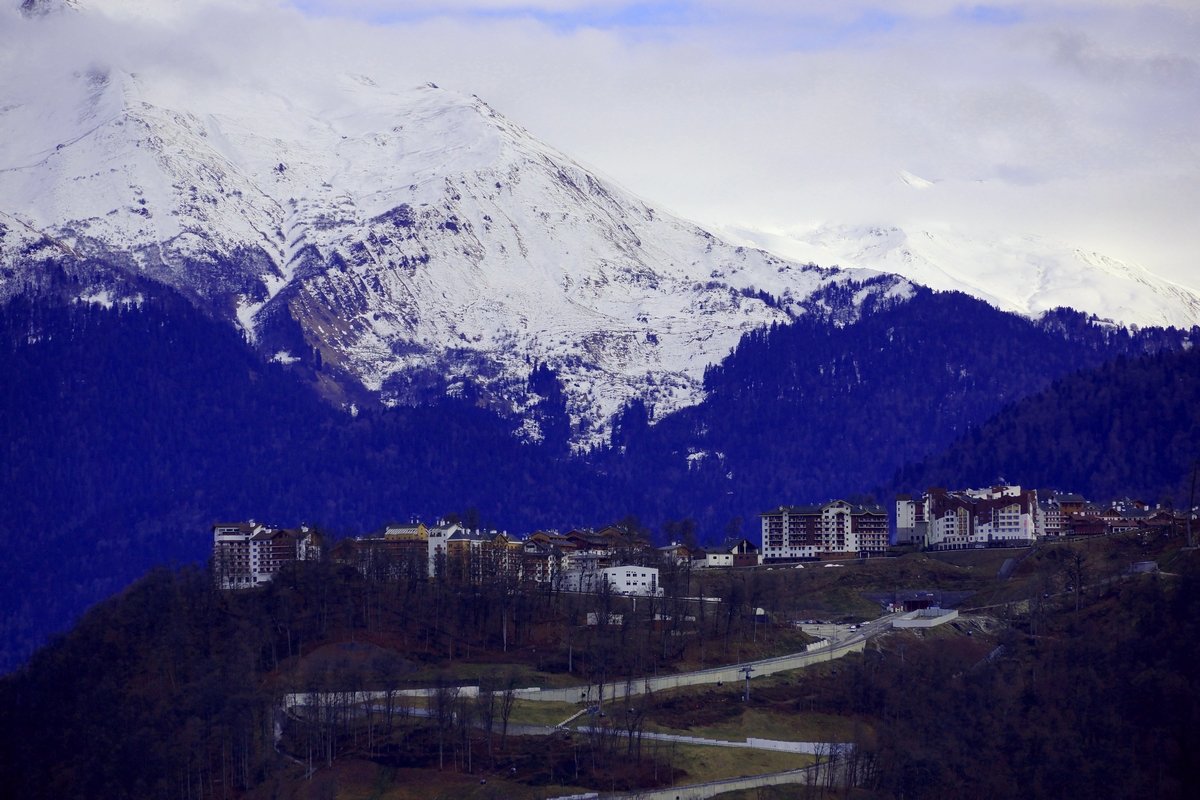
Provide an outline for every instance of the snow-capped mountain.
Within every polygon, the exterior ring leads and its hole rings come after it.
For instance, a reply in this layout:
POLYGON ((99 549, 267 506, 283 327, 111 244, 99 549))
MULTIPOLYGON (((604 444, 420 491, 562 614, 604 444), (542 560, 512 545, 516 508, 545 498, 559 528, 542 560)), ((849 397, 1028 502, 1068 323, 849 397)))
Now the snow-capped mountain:
MULTIPOLYGON (((1117 260, 1103 254, 1032 235, 983 235, 943 229, 837 225, 825 225, 814 228, 778 233, 731 227, 727 233, 734 239, 796 260, 852 268, 869 268, 900 275, 912 281, 939 290, 955 290, 974 295, 1002 309, 1035 318, 1056 307, 1067 306, 1125 325, 1189 327, 1200 324, 1200 293, 1160 277, 1138 265, 1117 260)), ((929 188, 914 182, 923 180, 904 172, 901 179, 910 185, 929 188)))
MULTIPOLYGON (((533 364, 548 364, 564 383, 577 441, 593 440, 624 401, 639 396, 662 413, 699 400, 704 368, 722 359, 745 332, 800 314, 800 302, 828 284, 873 274, 818 269, 731 244, 644 203, 539 141, 481 101, 432 86, 393 91, 362 75, 331 75, 320 87, 246 82, 216 87, 189 84, 174 74, 135 75, 101 63, 48 89, 39 75, 2 81, 0 158, 0 299, 40 281, 50 261, 79 280, 81 298, 120 296, 123 279, 132 276, 168 284, 240 327, 270 356, 285 361, 319 351, 324 373, 388 402, 408 402, 468 379, 511 412, 538 400, 525 386, 533 364)), ((868 290, 903 297, 909 284, 884 280, 868 290)))
MULTIPOLYGON (((703 370, 722 359, 745 332, 804 314, 805 300, 836 282, 874 278, 853 300, 873 294, 904 298, 912 287, 906 280, 877 277, 882 270, 934 287, 966 290, 1009 310, 1032 315, 1063 304, 1130 324, 1200 323, 1200 298, 1135 267, 1029 238, 985 242, 947 233, 829 227, 791 237, 738 231, 743 248, 651 206, 546 145, 478 99, 428 85, 399 90, 362 75, 323 71, 224 73, 210 79, 204 68, 127 69, 120 59, 89 58, 81 68, 59 71, 0 52, 0 301, 65 273, 78 299, 108 303, 139 293, 135 283, 151 280, 181 291, 210 313, 241 328, 269 359, 312 363, 325 390, 343 401, 417 402, 472 382, 495 407, 518 415, 539 400, 526 381, 537 363, 552 367, 564 386, 577 444, 595 441, 623 402, 641 397, 660 415, 701 399, 703 370), (840 265, 849 271, 803 266, 805 262, 840 265)), ((77 0, 28 0, 16 17, 32 37, 85 32, 101 12, 77 0)), ((923 190, 933 184, 904 172, 904 183, 923 190)))

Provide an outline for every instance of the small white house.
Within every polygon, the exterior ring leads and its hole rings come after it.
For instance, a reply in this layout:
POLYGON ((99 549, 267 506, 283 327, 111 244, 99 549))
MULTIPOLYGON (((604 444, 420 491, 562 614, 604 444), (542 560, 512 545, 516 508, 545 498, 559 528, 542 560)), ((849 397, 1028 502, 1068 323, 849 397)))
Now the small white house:
POLYGON ((652 596, 660 596, 664 593, 659 583, 659 570, 655 567, 629 566, 614 566, 600 570, 601 580, 607 583, 614 593, 629 595, 652 596))
POLYGON ((587 593, 598 592, 605 586, 614 594, 637 596, 660 596, 664 593, 659 583, 659 569, 654 567, 622 565, 604 568, 579 568, 568 571, 563 575, 562 586, 563 590, 587 593))
POLYGON ((734 563, 734 555, 729 552, 724 552, 716 550, 711 550, 706 552, 704 564, 705 568, 726 567, 732 567, 734 563))

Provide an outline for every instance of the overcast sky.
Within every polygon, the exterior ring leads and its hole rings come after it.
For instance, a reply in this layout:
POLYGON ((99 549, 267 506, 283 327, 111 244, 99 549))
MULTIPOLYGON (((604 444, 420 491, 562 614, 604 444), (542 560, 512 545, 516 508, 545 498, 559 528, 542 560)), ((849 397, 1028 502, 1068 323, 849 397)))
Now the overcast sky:
POLYGON ((1190 0, 1158 4, 1073 0, 978 5, 937 0, 789 2, 704 0, 625 2, 616 0, 79 0, 117 15, 151 17, 180 36, 167 49, 174 58, 211 50, 268 63, 308 63, 367 73, 381 83, 408 86, 430 81, 481 98, 541 138, 657 205, 707 225, 735 224, 779 231, 826 222, 950 226, 971 232, 1036 233, 1133 261, 1196 289, 1200 285, 1200 3, 1190 0), (900 179, 902 171, 933 183, 919 190, 900 179))

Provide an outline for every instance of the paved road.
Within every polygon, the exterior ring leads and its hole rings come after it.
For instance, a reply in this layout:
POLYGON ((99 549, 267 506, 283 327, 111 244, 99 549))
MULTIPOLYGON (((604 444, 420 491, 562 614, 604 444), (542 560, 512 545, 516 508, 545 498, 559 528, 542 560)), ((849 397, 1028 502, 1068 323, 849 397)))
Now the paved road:
MULTIPOLYGON (((891 629, 892 620, 901 614, 892 613, 850 629, 835 631, 827 646, 809 651, 674 675, 605 685, 605 698, 610 699, 667 687, 651 685, 661 681, 669 681, 677 686, 717 683, 742 677, 744 668, 750 667, 752 677, 798 668, 863 650, 868 639, 891 629)), ((803 769, 620 795, 588 795, 606 800, 702 800, 724 792, 770 785, 822 782, 840 783, 843 777, 835 772, 831 777, 828 770, 838 770, 840 761, 834 760, 803 769)), ((642 737, 705 746, 733 747, 827 755, 835 748, 847 748, 845 744, 808 742, 791 743, 751 739, 744 742, 736 742, 643 731, 642 737)), ((565 730, 556 726, 540 726, 509 724, 508 731, 515 734, 550 735, 565 730)), ((284 709, 293 714, 296 707, 306 705, 309 698, 305 693, 284 696, 284 709)), ((590 699, 592 686, 567 688, 564 700, 579 702, 579 693, 590 699)), ((363 692, 361 703, 376 701, 382 693, 363 692)), ((520 695, 527 699, 551 699, 551 691, 536 696, 527 693, 520 695)), ((409 709, 417 715, 428 715, 428 709, 409 709)), ((591 727, 576 729, 584 733, 593 732, 591 727)), ((628 735, 622 731, 617 731, 617 735, 628 735)))
MULTIPOLYGON (((689 672, 611 682, 601 685, 584 685, 560 689, 541 690, 537 688, 517 690, 517 697, 525 700, 579 703, 594 703, 652 691, 706 684, 732 683, 743 680, 748 667, 752 678, 805 667, 844 656, 852 652, 861 652, 870 638, 890 630, 892 621, 899 616, 899 612, 886 615, 861 625, 855 630, 846 625, 833 635, 826 646, 809 651, 753 661, 730 664, 689 672)), ((307 703, 308 694, 296 693, 284 696, 285 707, 307 703)), ((364 702, 382 697, 382 692, 364 693, 364 702)), ((477 691, 477 687, 459 687, 468 694, 477 691)), ((423 690, 408 690, 405 694, 417 694, 423 690)))
MULTIPOLYGON (((749 749, 779 752, 788 752, 812 755, 825 755, 844 752, 853 745, 836 742, 800 742, 751 738, 742 741, 713 739, 709 738, 649 731, 643 731, 640 735, 643 740, 654 740, 701 746, 749 749)), ((617 726, 609 729, 586 726, 571 728, 516 724, 510 724, 508 730, 510 734, 525 735, 552 735, 558 733, 602 734, 628 738, 629 732, 617 726)))
POLYGON ((579 702, 593 702, 666 689, 695 685, 733 682, 744 679, 744 671, 749 667, 752 678, 805 667, 863 650, 868 639, 891 629, 892 621, 902 614, 895 612, 862 624, 854 631, 848 626, 840 626, 824 647, 803 652, 753 661, 730 664, 695 671, 606 683, 601 687, 594 684, 561 689, 522 691, 519 695, 521 699, 540 701, 579 702))

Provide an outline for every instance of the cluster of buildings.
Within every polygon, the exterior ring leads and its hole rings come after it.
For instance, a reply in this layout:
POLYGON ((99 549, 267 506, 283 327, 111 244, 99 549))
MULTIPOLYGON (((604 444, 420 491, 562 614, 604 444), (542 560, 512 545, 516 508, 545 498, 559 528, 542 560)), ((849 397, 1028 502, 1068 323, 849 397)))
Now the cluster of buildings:
POLYGON ((882 507, 835 500, 819 505, 783 506, 760 514, 762 528, 761 559, 764 563, 877 556, 885 554, 892 544, 934 550, 1024 546, 1043 538, 1110 534, 1132 531, 1163 532, 1184 527, 1187 517, 1137 501, 1123 500, 1103 505, 1093 504, 1078 494, 1051 492, 1040 498, 1037 490, 1004 484, 979 489, 950 490, 932 487, 919 498, 901 494, 896 500, 894 542, 891 536, 888 514, 882 507))
MULTIPOLYGON (((550 585, 560 590, 590 592, 606 588, 618 594, 656 596, 663 594, 658 567, 649 564, 660 556, 647 542, 612 525, 597 531, 537 532, 522 540, 503 532, 469 529, 458 523, 443 522, 431 527, 419 522, 406 525, 390 525, 377 535, 341 540, 329 549, 328 557, 376 577, 417 579, 436 578, 475 583, 498 580, 550 585)), ((318 534, 308 528, 290 529, 276 528, 252 522, 213 525, 213 567, 216 584, 223 589, 253 588, 269 581, 288 563, 321 558, 322 544, 318 534)))
POLYGON ((915 544, 928 549, 968 549, 991 546, 1017 546, 1034 542, 1038 535, 1039 504, 1036 491, 1008 484, 982 489, 952 491, 933 487, 920 498, 903 495, 896 499, 896 544, 915 544))
MULTIPOLYGON (((497 581, 548 586, 561 591, 592 592, 606 590, 625 595, 662 596, 660 567, 701 568, 753 566, 762 562, 758 546, 746 539, 731 539, 716 547, 703 548, 676 543, 655 549, 648 541, 617 526, 560 532, 540 530, 522 539, 504 532, 470 529, 459 523, 442 521, 432 527, 420 522, 387 526, 375 535, 339 540, 325 554, 334 561, 352 566, 362 573, 386 580, 436 578, 469 583, 497 581)), ((213 563, 217 584, 224 589, 252 588, 271 580, 286 563, 323 557, 319 535, 307 528, 279 529, 251 522, 213 525, 213 563)))
MULTIPOLYGON (((660 566, 671 565, 688 569, 753 566, 766 563, 885 555, 891 544, 889 514, 879 506, 833 500, 821 505, 783 506, 761 514, 761 547, 746 539, 731 539, 718 546, 705 548, 676 543, 657 548, 621 527, 536 532, 522 539, 503 532, 470 529, 458 523, 390 525, 377 535, 341 540, 327 553, 331 559, 382 579, 442 579, 471 583, 501 580, 579 592, 610 591, 624 595, 661 596, 660 566)), ((1039 500, 1037 491, 1010 484, 954 491, 933 487, 918 498, 902 494, 896 499, 895 544, 939 550, 1028 545, 1040 538, 1118 533, 1134 530, 1165 531, 1182 526, 1187 518, 1128 499, 1099 507, 1078 495, 1053 493, 1039 500)), ((221 589, 253 588, 271 580, 286 563, 322 558, 323 545, 319 533, 306 527, 292 529, 276 528, 252 522, 213 525, 213 563, 215 580, 221 589)))
POLYGON ((333 559, 382 578, 422 579, 432 577, 472 583, 500 580, 552 586, 565 591, 599 591, 603 586, 622 594, 658 595, 662 593, 657 567, 646 566, 653 553, 649 543, 613 525, 599 530, 572 530, 565 534, 541 531, 522 539, 503 532, 470 529, 458 523, 441 522, 431 528, 417 522, 407 525, 391 525, 379 535, 342 540, 330 551, 333 559))
POLYGON ((1039 499, 1037 491, 1013 485, 1000 485, 988 488, 952 491, 932 487, 920 499, 901 494, 896 500, 896 544, 939 550, 1028 545, 1039 539, 1066 536, 1100 535, 1133 531, 1166 531, 1184 524, 1187 517, 1138 501, 1122 500, 1104 505, 1093 504, 1078 494, 1054 493, 1039 499))

